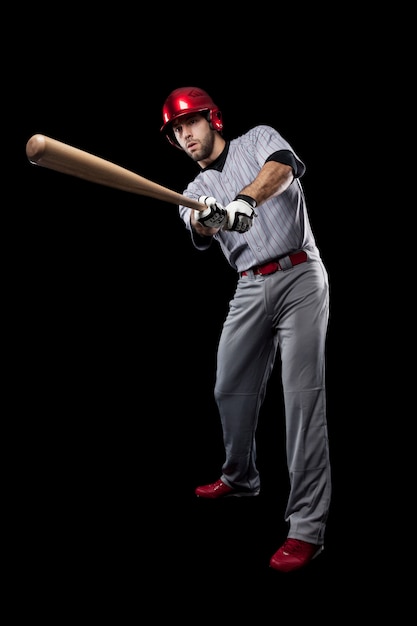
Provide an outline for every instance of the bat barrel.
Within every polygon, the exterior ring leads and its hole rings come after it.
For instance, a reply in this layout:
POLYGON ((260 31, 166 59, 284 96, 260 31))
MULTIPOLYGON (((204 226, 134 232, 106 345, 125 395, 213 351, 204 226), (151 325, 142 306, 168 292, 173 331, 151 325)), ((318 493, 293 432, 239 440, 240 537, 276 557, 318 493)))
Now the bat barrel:
POLYGON ((46 147, 46 140, 44 136, 40 134, 34 134, 28 141, 26 145, 26 154, 29 161, 34 164, 37 164, 38 160, 41 158, 45 151, 46 147))
POLYGON ((26 154, 29 161, 34 164, 87 180, 94 183, 103 185, 129 192, 154 198, 173 204, 186 206, 195 210, 202 211, 206 209, 205 205, 145 178, 133 172, 111 162, 87 152, 41 134, 35 134, 28 141, 26 145, 26 154))

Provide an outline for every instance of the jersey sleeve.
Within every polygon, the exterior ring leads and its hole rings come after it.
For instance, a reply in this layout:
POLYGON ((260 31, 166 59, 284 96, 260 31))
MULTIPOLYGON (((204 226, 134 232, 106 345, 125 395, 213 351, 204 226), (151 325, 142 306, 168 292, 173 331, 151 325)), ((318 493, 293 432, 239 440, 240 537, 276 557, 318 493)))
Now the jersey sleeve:
POLYGON ((296 178, 300 178, 304 173, 306 168, 304 163, 298 156, 292 147, 277 130, 270 126, 266 125, 258 125, 246 134, 255 148, 257 157, 260 167, 268 161, 272 160, 284 163, 291 166, 296 178))

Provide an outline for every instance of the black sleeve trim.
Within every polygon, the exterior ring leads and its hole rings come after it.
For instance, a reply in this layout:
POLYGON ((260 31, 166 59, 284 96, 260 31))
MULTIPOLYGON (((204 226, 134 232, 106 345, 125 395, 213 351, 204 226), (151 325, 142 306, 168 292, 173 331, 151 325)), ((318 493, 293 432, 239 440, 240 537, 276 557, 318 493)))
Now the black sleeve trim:
POLYGON ((275 152, 269 156, 266 160, 266 162, 270 161, 274 161, 282 163, 288 165, 293 168, 294 178, 300 178, 305 173, 306 167, 302 161, 295 157, 294 153, 289 150, 281 150, 275 152))

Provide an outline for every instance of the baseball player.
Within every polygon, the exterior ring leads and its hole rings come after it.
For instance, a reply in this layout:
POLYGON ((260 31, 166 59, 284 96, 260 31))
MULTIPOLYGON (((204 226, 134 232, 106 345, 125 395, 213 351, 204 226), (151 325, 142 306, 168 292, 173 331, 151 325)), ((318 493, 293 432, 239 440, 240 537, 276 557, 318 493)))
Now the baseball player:
POLYGON ((281 547, 272 555, 269 566, 286 573, 305 566, 322 551, 331 497, 331 477, 326 410, 325 351, 329 314, 329 292, 328 275, 315 241, 300 180, 305 171, 305 165, 278 131, 267 125, 258 125, 236 139, 224 139, 222 113, 207 92, 197 87, 183 87, 171 92, 163 105, 161 131, 175 148, 183 151, 198 165, 198 173, 182 194, 208 206, 201 213, 180 205, 179 213, 196 249, 204 251, 214 244, 219 245, 227 261, 236 272, 236 289, 230 303, 219 341, 214 396, 221 420, 225 457, 220 477, 213 483, 197 487, 194 493, 201 498, 212 499, 257 496, 260 492, 260 475, 257 467, 256 436, 259 413, 278 352, 280 356, 286 430, 286 450, 289 479, 289 493, 285 511, 288 533, 281 547))

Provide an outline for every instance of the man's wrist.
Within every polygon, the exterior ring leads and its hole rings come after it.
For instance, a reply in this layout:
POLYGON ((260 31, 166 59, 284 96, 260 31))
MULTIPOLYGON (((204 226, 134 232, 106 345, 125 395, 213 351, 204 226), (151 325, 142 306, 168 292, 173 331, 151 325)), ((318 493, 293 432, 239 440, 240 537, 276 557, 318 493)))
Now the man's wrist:
POLYGON ((242 200, 246 202, 254 209, 257 207, 257 201, 253 198, 250 196, 243 194, 238 194, 234 199, 234 201, 238 200, 242 200))

